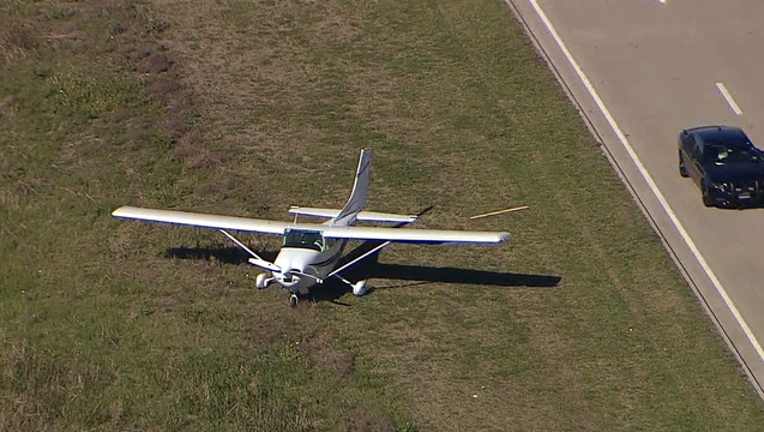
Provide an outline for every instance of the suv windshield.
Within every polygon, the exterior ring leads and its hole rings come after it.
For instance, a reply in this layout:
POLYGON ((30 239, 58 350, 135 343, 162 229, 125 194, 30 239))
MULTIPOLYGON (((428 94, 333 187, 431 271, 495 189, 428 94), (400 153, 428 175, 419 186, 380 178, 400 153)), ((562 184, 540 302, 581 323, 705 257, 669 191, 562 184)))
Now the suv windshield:
POLYGON ((286 229, 284 235, 284 241, 283 246, 286 247, 301 248, 310 249, 318 251, 323 251, 324 241, 320 231, 314 231, 294 229, 286 229))
POLYGON ((735 147, 728 146, 717 144, 709 143, 705 146, 704 153, 704 161, 718 165, 735 164, 756 162, 756 158, 751 149, 743 146, 735 147))

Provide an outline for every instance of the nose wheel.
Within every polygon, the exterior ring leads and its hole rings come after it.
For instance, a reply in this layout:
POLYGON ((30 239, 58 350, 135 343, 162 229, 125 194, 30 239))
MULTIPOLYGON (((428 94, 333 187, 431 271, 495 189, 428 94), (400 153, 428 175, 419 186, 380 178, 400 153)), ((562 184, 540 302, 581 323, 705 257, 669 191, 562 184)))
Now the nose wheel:
POLYGON ((297 306, 299 300, 297 295, 296 294, 292 294, 290 297, 289 302, 291 307, 294 308, 297 306))

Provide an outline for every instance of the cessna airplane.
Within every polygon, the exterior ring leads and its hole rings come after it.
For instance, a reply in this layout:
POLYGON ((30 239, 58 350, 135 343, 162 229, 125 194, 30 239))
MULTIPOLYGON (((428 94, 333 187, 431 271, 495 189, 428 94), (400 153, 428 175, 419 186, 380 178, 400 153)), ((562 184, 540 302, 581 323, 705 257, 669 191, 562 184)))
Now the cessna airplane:
POLYGON ((352 226, 356 222, 371 222, 394 223, 400 226, 414 222, 418 216, 412 216, 363 211, 366 201, 370 175, 371 149, 363 149, 361 154, 352 192, 347 203, 342 210, 300 207, 291 207, 288 212, 295 215, 294 223, 237 217, 123 206, 112 212, 113 217, 217 229, 251 256, 247 262, 265 271, 256 277, 256 288, 263 289, 275 282, 291 293, 290 304, 294 308, 298 302, 298 294, 306 295, 311 287, 334 277, 351 287, 354 295, 361 296, 366 292, 366 279, 353 284, 341 276, 342 272, 385 248, 394 242, 423 243, 429 244, 456 243, 496 244, 508 239, 510 234, 503 232, 453 231, 441 230, 385 228, 352 226), (273 263, 265 260, 225 230, 260 233, 283 236, 283 245, 273 263), (383 241, 378 246, 339 268, 335 268, 340 261, 343 251, 348 240, 383 241), (323 224, 297 223, 297 215, 302 215, 330 219, 323 224))

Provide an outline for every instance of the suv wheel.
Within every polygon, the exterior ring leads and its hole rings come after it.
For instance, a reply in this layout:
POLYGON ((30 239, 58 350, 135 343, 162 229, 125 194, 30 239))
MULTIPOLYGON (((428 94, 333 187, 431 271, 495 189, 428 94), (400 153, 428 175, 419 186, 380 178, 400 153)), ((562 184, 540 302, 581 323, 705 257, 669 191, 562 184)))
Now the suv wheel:
POLYGON ((703 204, 707 207, 710 207, 714 206, 714 201, 711 196, 709 191, 709 187, 705 181, 701 186, 703 204))

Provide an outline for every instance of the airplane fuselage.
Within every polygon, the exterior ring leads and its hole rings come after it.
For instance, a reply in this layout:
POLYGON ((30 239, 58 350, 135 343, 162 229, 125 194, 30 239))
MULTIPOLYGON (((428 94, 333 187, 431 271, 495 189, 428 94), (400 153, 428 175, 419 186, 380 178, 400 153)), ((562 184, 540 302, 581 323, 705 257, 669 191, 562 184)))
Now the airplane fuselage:
POLYGON ((346 241, 325 239, 317 232, 310 232, 286 233, 284 245, 275 259, 274 264, 282 269, 282 272, 272 272, 273 281, 293 293, 307 294, 309 288, 316 284, 318 280, 322 280, 335 269, 341 258, 346 241), (296 271, 305 275, 295 274, 296 271))

